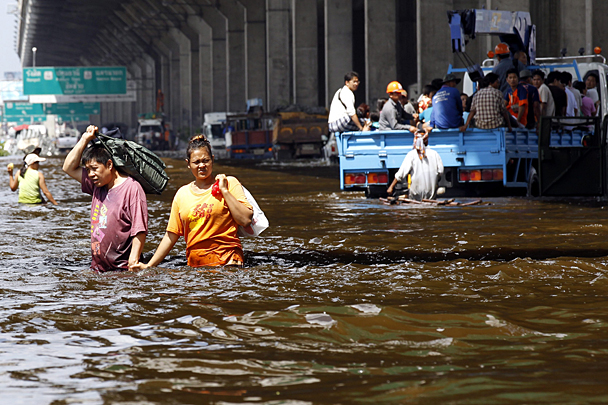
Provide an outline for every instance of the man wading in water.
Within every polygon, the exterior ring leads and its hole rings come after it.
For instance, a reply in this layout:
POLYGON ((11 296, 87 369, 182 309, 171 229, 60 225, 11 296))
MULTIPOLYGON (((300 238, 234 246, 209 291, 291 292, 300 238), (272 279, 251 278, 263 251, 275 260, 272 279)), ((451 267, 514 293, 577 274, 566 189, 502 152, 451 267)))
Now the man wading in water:
POLYGON ((146 197, 141 185, 131 177, 118 172, 108 151, 100 144, 94 144, 87 148, 88 143, 96 137, 97 127, 89 126, 77 144, 67 156, 62 169, 71 177, 81 183, 83 192, 92 195, 91 216, 91 231, 92 269, 99 272, 117 270, 121 271, 138 262, 146 237, 148 226, 148 217, 146 197))

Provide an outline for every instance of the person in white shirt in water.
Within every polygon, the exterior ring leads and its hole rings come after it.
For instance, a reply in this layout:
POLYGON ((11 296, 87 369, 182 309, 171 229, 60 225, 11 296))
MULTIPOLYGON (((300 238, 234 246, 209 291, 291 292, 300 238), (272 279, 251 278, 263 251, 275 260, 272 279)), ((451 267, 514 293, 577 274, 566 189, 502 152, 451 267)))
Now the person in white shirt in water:
POLYGON ((413 149, 406 156, 392 183, 387 189, 388 195, 392 194, 397 183, 407 180, 407 175, 411 173, 411 184, 409 190, 408 198, 414 200, 420 201, 424 199, 435 199, 437 194, 438 181, 443 173, 444 169, 442 161, 438 153, 431 149, 427 148, 428 142, 428 133, 422 132, 418 132, 415 136, 413 149))

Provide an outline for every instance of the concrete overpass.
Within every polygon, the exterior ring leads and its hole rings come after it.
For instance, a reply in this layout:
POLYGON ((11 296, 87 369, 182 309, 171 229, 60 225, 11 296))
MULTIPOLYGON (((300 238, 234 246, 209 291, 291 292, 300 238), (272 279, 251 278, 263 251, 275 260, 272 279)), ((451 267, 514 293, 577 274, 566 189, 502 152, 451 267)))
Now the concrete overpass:
MULTIPOLYGON (((124 65, 137 86, 137 102, 102 102, 101 122, 122 122, 135 126, 137 113, 155 111, 158 91, 164 95, 164 110, 173 127, 188 135, 201 127, 204 113, 214 111, 244 111, 248 98, 262 98, 266 110, 293 103, 310 106, 328 106, 334 91, 342 85, 344 72, 355 70, 361 74, 362 85, 357 93, 357 102, 368 102, 374 110, 375 99, 383 97, 387 82, 397 79, 405 85, 424 84, 444 75, 449 63, 458 64, 451 55, 446 10, 480 7, 530 11, 534 23, 538 25, 539 56, 555 55, 565 46, 573 53, 581 47, 591 48, 608 40, 608 31, 602 17, 608 14, 608 2, 599 0, 20 0, 16 46, 23 66, 33 66, 32 47, 36 47, 36 66, 91 66, 124 65)), ((477 39, 466 50, 474 59, 481 61, 497 41, 489 39, 477 39)))

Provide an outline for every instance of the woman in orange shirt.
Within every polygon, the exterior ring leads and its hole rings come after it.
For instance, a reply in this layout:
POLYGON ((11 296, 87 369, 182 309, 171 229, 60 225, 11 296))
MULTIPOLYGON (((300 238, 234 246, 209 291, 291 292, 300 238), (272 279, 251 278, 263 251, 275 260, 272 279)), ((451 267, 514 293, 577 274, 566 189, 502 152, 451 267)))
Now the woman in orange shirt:
POLYGON ((190 140, 187 150, 187 163, 195 179, 192 183, 182 186, 175 195, 166 232, 153 257, 147 264, 138 263, 130 267, 130 270, 139 270, 156 266, 166 257, 182 234, 185 238, 187 246, 186 254, 189 266, 194 267, 230 265, 243 265, 242 245, 237 235, 238 226, 249 226, 252 220, 253 210, 244 194, 241 184, 235 177, 219 174, 213 177, 213 157, 209 141, 202 135, 197 135, 190 140))

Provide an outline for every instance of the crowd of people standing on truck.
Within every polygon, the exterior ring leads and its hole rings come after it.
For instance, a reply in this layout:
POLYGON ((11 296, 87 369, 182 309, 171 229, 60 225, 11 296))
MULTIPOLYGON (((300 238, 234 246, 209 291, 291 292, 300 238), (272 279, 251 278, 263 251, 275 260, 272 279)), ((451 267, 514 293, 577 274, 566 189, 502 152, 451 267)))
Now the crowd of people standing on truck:
MULTIPOLYGON (((477 91, 473 94, 461 93, 456 87, 461 80, 451 73, 426 85, 417 101, 408 101, 407 92, 397 80, 388 83, 386 91, 388 98, 378 100, 377 111, 371 112, 368 105, 362 104, 356 108, 354 94, 359 84, 359 76, 355 71, 345 74, 345 86, 336 91, 331 104, 328 122, 330 132, 336 133, 349 131, 390 130, 410 131, 415 134, 414 148, 423 148, 432 129, 458 129, 463 132, 469 128, 492 129, 503 127, 510 129, 537 129, 542 117, 595 117, 599 107, 599 97, 597 89, 599 78, 597 73, 587 72, 582 81, 573 81, 573 75, 566 71, 552 71, 547 75, 541 69, 527 70, 528 60, 526 53, 521 51, 511 52, 507 44, 501 43, 494 48, 497 62, 492 71, 484 76, 476 83, 477 91)), ((426 159, 427 153, 418 153, 420 160, 426 159)), ((439 177, 439 165, 435 165, 439 177)))
POLYGON ((345 77, 345 86, 336 92, 332 101, 328 120, 330 132, 381 130, 403 130, 410 131, 458 128, 462 131, 471 128, 493 129, 499 127, 536 129, 542 116, 571 117, 594 117, 598 111, 599 99, 597 88, 599 81, 598 73, 588 72, 582 81, 573 81, 573 75, 566 71, 552 71, 547 75, 540 69, 531 71, 526 68, 528 60, 525 52, 517 51, 512 55, 507 44, 501 43, 494 48, 497 62, 492 71, 477 81, 477 91, 473 94, 460 93, 456 88, 461 79, 450 73, 442 79, 435 79, 424 87, 417 101, 408 101, 407 92, 398 81, 388 83, 386 91, 388 98, 378 100, 377 111, 371 112, 366 104, 355 107, 354 91, 359 87, 359 74, 350 71, 345 77))

